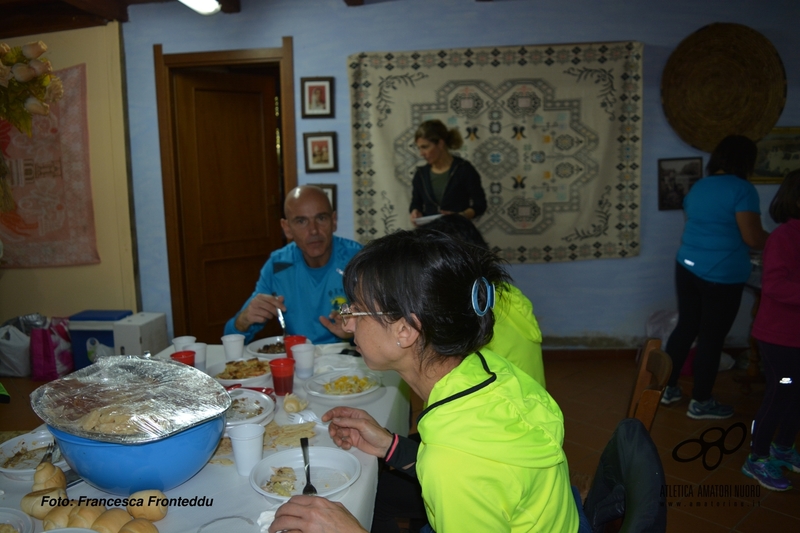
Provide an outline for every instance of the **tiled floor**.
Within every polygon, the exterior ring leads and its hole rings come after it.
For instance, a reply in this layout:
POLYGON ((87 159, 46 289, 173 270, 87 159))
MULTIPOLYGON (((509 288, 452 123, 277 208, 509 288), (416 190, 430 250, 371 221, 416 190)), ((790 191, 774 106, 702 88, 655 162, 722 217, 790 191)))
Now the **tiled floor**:
MULTIPOLYGON (((715 395, 720 402, 735 405, 736 413, 733 419, 717 421, 700 421, 687 418, 688 395, 691 390, 691 378, 681 378, 685 398, 679 403, 659 408, 650 434, 660 452, 668 486, 691 486, 695 497, 666 497, 668 532, 700 531, 704 532, 731 531, 739 532, 800 531, 800 474, 787 474, 797 488, 787 492, 775 492, 764 489, 739 471, 749 449, 749 433, 740 449, 723 457, 719 467, 706 471, 701 460, 685 463, 677 462, 672 456, 672 449, 688 438, 699 438, 706 429, 717 426, 726 429, 736 422, 742 422, 748 429, 763 396, 763 385, 754 385, 750 394, 743 394, 741 386, 733 380, 736 370, 720 373, 715 386, 715 395), (714 485, 723 490, 756 490, 754 497, 717 496, 697 498, 698 485, 714 485)), ((545 367, 548 390, 560 405, 565 416, 565 448, 571 471, 593 475, 601 453, 618 422, 625 416, 636 372, 636 364, 631 358, 577 359, 549 358, 545 355, 545 367)), ((739 430, 732 430, 726 439, 726 447, 732 450, 741 439, 739 430)), ((721 435, 720 430, 706 434, 706 440, 717 440, 721 435)), ((710 454, 707 461, 713 466, 719 456, 710 454)))

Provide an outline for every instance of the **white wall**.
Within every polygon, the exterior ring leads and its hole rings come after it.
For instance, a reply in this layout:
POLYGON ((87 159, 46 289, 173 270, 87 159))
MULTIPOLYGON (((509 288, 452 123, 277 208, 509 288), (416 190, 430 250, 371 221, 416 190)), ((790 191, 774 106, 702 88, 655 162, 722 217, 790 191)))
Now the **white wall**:
MULTIPOLYGON (((153 70, 153 44, 162 44, 166 53, 273 47, 280 47, 282 35, 294 37, 296 88, 301 77, 334 76, 336 81, 336 119, 300 119, 299 97, 296 106, 298 148, 305 132, 332 130, 338 132, 340 155, 339 174, 324 174, 325 180, 339 184, 339 235, 354 236, 350 147, 349 94, 347 88, 347 55, 360 52, 435 49, 442 48, 633 40, 644 42, 644 97, 641 255, 635 258, 540 265, 520 265, 510 268, 517 284, 531 300, 549 345, 583 345, 590 336, 596 345, 634 346, 644 334, 645 319, 655 310, 676 308, 673 283, 674 260, 683 226, 682 211, 657 211, 656 167, 658 158, 705 156, 680 140, 666 122, 659 100, 661 73, 668 57, 681 40, 704 25, 715 22, 733 22, 747 25, 765 35, 776 47, 785 65, 789 84, 787 104, 778 126, 796 126, 800 121, 800 35, 792 21, 800 20, 800 3, 795 0, 750 1, 744 0, 573 0, 552 3, 529 0, 496 0, 488 3, 471 0, 367 0, 364 6, 348 8, 342 0, 242 0, 241 14, 200 17, 177 2, 130 6, 130 22, 123 24, 129 102, 134 191, 144 311, 171 311, 153 70)), ((729 341, 741 345, 747 337, 752 296, 746 295, 729 341)), ((764 212, 777 186, 758 186, 764 212)), ((304 176, 301 149, 298 154, 299 182, 320 181, 321 175, 304 176)))

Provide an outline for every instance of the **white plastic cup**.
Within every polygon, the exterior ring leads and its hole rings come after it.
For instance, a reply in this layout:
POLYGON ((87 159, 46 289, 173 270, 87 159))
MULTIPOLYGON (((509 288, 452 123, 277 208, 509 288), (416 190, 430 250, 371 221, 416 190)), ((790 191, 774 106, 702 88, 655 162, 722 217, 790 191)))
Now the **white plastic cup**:
POLYGON ((254 466, 262 459, 263 447, 263 435, 265 431, 264 427, 258 424, 243 424, 228 428, 228 435, 231 440, 233 450, 234 458, 239 475, 244 476, 249 476, 254 466))
POLYGON ((292 352, 295 363, 295 376, 301 379, 306 379, 313 376, 315 356, 315 346, 310 344, 304 344, 300 345, 296 345, 292 347, 292 352))
POLYGON ((195 353, 194 367, 201 371, 206 372, 206 359, 207 343, 193 343, 186 346, 184 349, 194 351, 195 353))
POLYGON ((176 352, 186 350, 188 345, 196 342, 196 336, 180 336, 173 339, 172 343, 176 352))
POLYGON ((229 334, 221 337, 222 342, 227 360, 229 361, 241 359, 243 357, 245 336, 241 334, 229 334))

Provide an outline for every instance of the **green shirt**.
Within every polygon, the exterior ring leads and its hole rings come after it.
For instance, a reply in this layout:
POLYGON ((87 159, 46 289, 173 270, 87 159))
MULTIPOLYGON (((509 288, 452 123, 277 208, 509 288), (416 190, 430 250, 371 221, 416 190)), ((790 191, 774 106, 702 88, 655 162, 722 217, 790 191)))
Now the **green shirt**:
POLYGON ((449 169, 443 173, 436 173, 431 170, 431 181, 432 189, 436 202, 440 204, 447 184, 449 180, 450 171, 449 169))

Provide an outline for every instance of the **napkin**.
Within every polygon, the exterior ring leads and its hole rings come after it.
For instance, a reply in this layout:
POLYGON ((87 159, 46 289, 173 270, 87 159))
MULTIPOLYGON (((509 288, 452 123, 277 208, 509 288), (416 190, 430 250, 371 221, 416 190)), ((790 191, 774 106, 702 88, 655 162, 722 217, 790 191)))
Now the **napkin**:
POLYGON ((281 504, 275 504, 270 507, 266 510, 262 512, 257 520, 257 523, 260 528, 261 533, 267 533, 270 526, 274 520, 276 511, 281 504))
POLYGON ((314 374, 317 375, 333 371, 355 369, 359 367, 360 358, 357 358, 350 355, 342 354, 330 354, 317 357, 315 364, 314 374))

